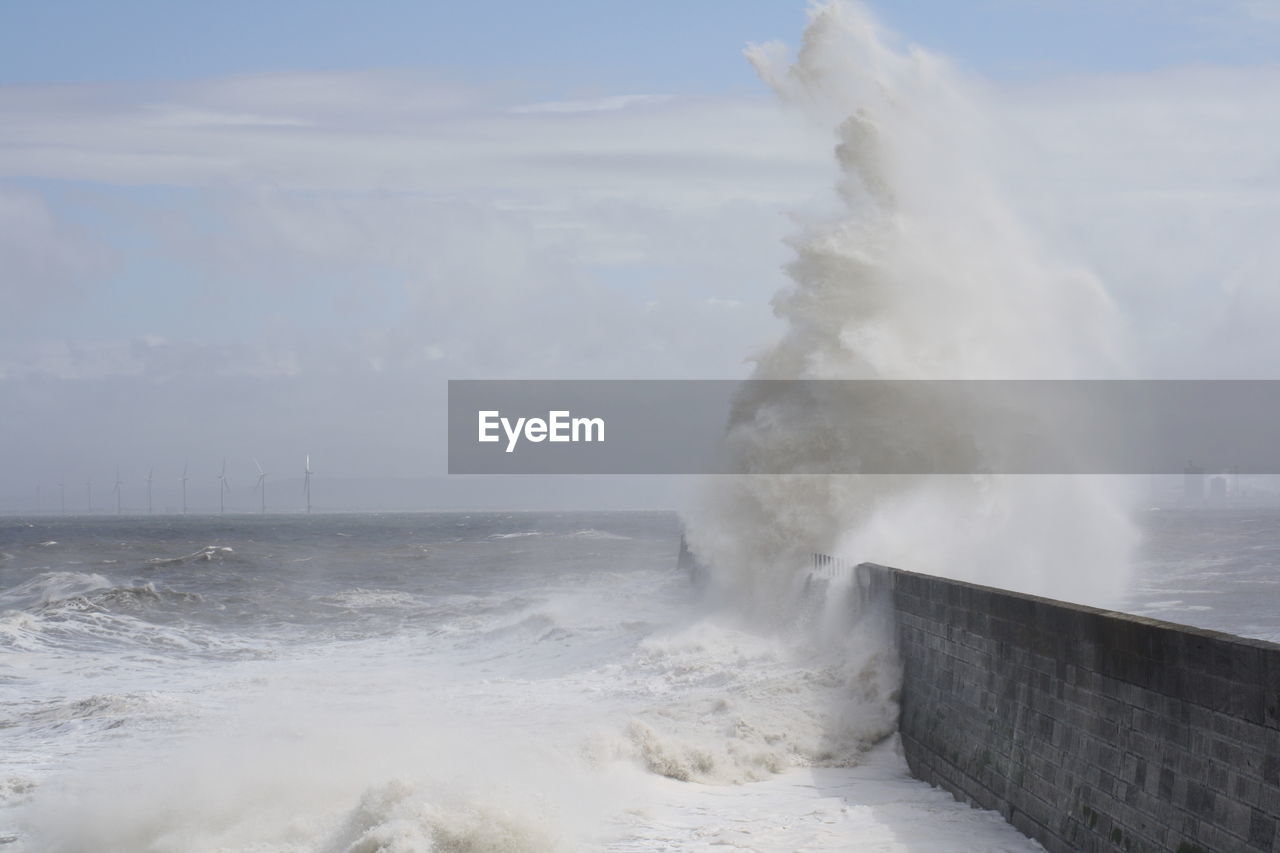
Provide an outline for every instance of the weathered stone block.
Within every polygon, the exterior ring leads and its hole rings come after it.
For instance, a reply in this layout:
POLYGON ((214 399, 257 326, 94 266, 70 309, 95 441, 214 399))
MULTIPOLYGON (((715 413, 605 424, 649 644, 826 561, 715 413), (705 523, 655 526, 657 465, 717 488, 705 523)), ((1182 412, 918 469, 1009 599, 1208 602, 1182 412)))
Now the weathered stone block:
POLYGON ((972 803, 996 809, 1051 851, 1180 851, 1272 850, 1280 846, 1275 826, 1280 817, 1280 646, 936 578, 869 566, 884 574, 892 591, 904 669, 901 722, 903 744, 911 772, 972 803))

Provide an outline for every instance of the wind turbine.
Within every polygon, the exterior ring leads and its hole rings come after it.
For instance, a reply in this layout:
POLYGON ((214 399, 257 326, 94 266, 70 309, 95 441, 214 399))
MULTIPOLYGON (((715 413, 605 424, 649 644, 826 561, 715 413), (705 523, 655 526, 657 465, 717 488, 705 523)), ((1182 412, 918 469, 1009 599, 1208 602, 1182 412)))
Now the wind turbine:
POLYGON ((153 469, 149 469, 147 479, 148 515, 152 514, 152 481, 153 469))
POLYGON ((42 502, 42 488, 39 484, 36 487, 36 513, 38 516, 41 512, 42 502))
POLYGON ((122 483, 119 474, 119 468, 117 465, 116 470, 116 477, 113 489, 116 496, 117 510, 117 515, 121 515, 121 489, 122 483))
POLYGON ((187 505, 186 486, 188 479, 188 462, 184 459, 184 465, 183 474, 180 480, 182 489, 182 514, 187 515, 187 505))
POLYGON ((225 456, 222 461, 222 468, 218 478, 220 482, 220 514, 225 514, 225 493, 230 489, 225 475, 226 467, 225 456))
POLYGON ((256 457, 253 460, 259 472, 259 476, 255 485, 255 489, 261 489, 261 513, 265 515, 265 498, 267 473, 262 468, 256 457))
POLYGON ((86 481, 87 499, 87 514, 92 514, 92 482, 91 478, 86 481))
POLYGON ((309 454, 306 455, 304 481, 303 488, 306 499, 306 513, 311 514, 311 486, 312 470, 310 466, 309 454))
POLYGON ((61 515, 66 516, 65 493, 65 482, 59 482, 61 515))

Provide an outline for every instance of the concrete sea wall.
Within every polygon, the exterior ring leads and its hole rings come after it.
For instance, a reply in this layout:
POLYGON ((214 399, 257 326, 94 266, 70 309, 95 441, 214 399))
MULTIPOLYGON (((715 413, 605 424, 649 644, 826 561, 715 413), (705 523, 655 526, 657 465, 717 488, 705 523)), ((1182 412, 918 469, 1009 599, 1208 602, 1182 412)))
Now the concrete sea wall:
POLYGON ((901 698, 901 738, 912 773, 972 804, 995 810, 1053 853, 1096 851, 1223 853, 1230 851, 1280 851, 1280 649, 1278 645, 864 563, 856 568, 858 585, 891 599, 904 674, 901 698))

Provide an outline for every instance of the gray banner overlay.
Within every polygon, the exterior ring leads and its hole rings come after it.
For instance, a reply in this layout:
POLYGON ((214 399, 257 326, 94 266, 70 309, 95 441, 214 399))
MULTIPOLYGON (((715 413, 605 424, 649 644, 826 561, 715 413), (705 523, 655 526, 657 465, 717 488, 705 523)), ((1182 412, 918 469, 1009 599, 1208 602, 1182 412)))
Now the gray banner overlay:
POLYGON ((451 380, 448 387, 449 471, 453 474, 1089 474, 1280 473, 1280 380, 1170 380, 937 380, 451 380))

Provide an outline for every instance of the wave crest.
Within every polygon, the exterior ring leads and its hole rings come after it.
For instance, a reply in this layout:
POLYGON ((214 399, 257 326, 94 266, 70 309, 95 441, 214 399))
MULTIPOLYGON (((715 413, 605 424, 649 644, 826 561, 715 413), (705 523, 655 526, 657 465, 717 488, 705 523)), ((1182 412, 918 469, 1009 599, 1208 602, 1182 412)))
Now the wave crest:
POLYGON ((335 839, 324 849, 333 853, 550 853, 566 849, 564 841, 545 817, 511 812, 493 804, 466 802, 446 807, 423 800, 419 791, 408 782, 397 780, 368 789, 335 839))

